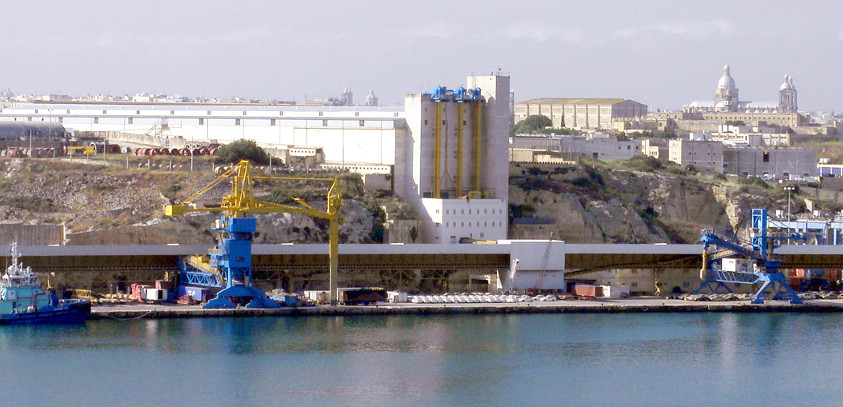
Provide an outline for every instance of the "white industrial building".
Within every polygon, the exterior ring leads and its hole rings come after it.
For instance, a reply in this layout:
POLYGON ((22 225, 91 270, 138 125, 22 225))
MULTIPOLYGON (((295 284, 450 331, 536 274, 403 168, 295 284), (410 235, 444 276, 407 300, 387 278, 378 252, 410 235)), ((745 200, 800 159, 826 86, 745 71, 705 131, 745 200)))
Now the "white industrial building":
POLYGON ((58 103, 20 103, 0 110, 0 121, 61 124, 71 131, 118 132, 152 136, 164 146, 169 143, 212 142, 226 143, 242 139, 253 140, 263 147, 294 152, 289 154, 322 153, 324 157, 323 167, 344 169, 365 174, 391 174, 394 192, 413 205, 422 218, 421 241, 428 243, 450 243, 450 236, 501 239, 506 238, 508 191, 507 150, 511 125, 509 76, 469 76, 466 84, 473 98, 461 98, 463 88, 437 96, 433 94, 410 94, 406 96, 405 107, 312 106, 250 104, 136 103, 127 102, 107 103, 62 102, 58 103), (442 227, 440 222, 479 225, 484 222, 490 225, 476 229, 442 227), (459 206, 460 215, 431 216, 437 208, 457 211, 459 206), (493 228, 491 216, 479 218, 476 209, 495 210, 493 228), (462 209, 473 211, 460 220, 462 209))
POLYGON ((619 160, 628 159, 634 156, 643 154, 642 141, 638 140, 622 140, 612 136, 606 135, 572 136, 551 136, 517 135, 511 138, 511 148, 523 149, 542 150, 564 153, 566 157, 578 157, 607 160, 619 160))
POLYGON ((691 165, 700 170, 706 169, 718 172, 723 172, 723 144, 719 142, 677 139, 679 140, 669 140, 669 161, 682 165, 682 166, 691 165))
POLYGON ((423 216, 422 241, 433 243, 449 243, 454 232, 457 240, 461 237, 479 238, 481 232, 486 240, 505 239, 508 219, 508 141, 511 128, 510 115, 510 77, 493 75, 468 77, 468 90, 479 89, 481 93, 475 98, 461 96, 460 90, 449 92, 442 88, 442 94, 409 94, 405 100, 405 112, 410 136, 404 149, 408 154, 404 162, 408 176, 398 176, 404 172, 396 166, 396 191, 415 205, 426 209, 418 212, 423 216), (479 227, 475 233, 459 227, 443 227, 441 222, 448 224, 455 222, 476 224, 494 221, 498 226, 479 227), (498 214, 483 218, 477 211, 462 216, 462 210, 476 209, 494 210, 498 214), (443 213, 445 209, 460 210, 460 213, 443 213), (398 179, 408 183, 400 186, 398 179), (437 208, 441 212, 435 217, 437 208))
POLYGON ((352 167, 364 165, 393 166, 396 161, 396 141, 406 136, 406 125, 401 108, 358 107, 350 106, 299 106, 240 104, 227 104, 83 103, 31 103, 17 104, 0 111, 0 120, 62 124, 67 129, 76 131, 113 132, 154 135, 165 145, 168 141, 201 142, 215 141, 223 144, 240 139, 254 140, 261 146, 271 148, 285 148, 289 146, 304 148, 322 148, 327 165, 352 167))

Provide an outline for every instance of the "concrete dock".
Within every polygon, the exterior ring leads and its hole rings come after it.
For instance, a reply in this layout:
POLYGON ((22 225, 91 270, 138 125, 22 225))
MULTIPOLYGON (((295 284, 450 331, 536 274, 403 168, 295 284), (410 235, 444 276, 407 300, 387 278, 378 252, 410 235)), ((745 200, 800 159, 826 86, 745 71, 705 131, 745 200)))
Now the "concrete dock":
POLYGON ((623 313, 666 312, 843 312, 843 300, 806 300, 804 304, 798 305, 790 304, 784 301, 768 301, 764 304, 757 305, 744 301, 716 302, 700 302, 654 298, 634 298, 630 299, 558 301, 550 302, 455 304, 382 304, 375 306, 330 306, 288 307, 277 309, 247 309, 207 310, 197 306, 188 306, 169 304, 152 305, 144 304, 95 305, 92 310, 92 319, 148 319, 171 318, 238 317, 255 316, 321 316, 370 315, 421 315, 444 314, 513 314, 536 313, 623 313))

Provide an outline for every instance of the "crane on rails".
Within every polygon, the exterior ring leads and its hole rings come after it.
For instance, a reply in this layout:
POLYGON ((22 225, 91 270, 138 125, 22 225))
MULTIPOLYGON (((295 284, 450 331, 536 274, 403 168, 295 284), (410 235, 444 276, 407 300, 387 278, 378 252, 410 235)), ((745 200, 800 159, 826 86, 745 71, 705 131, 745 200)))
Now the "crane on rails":
POLYGON ((301 214, 329 220, 330 225, 329 248, 329 282, 331 302, 336 304, 338 255, 338 232, 342 200, 340 188, 343 182, 337 178, 278 177, 253 175, 249 161, 243 160, 226 170, 210 183, 179 204, 164 205, 165 216, 178 216, 193 212, 224 212, 216 221, 213 229, 217 234, 217 246, 209 251, 209 266, 214 270, 192 269, 199 274, 212 274, 212 282, 225 287, 203 307, 212 309, 235 308, 239 305, 244 305, 248 308, 276 308, 280 306, 267 297, 265 293, 253 286, 252 273, 252 239, 256 230, 256 219, 247 215, 255 213, 284 213, 301 214), (327 211, 317 210, 299 198, 291 197, 299 206, 284 205, 257 200, 253 194, 253 181, 300 181, 330 184, 327 194, 327 211), (195 205, 197 200, 225 181, 230 181, 231 192, 223 196, 221 206, 208 208, 195 205))
POLYGON ((775 252, 781 241, 788 240, 806 240, 803 235, 797 233, 775 236, 768 235, 768 218, 766 209, 752 209, 751 226, 753 235, 749 243, 740 242, 738 239, 723 232, 712 229, 705 229, 699 241, 703 244, 703 267, 701 271, 702 282, 696 293, 707 287, 714 292, 722 286, 732 293, 731 288, 725 283, 744 284, 762 284, 752 298, 751 303, 756 304, 764 303, 765 298, 789 300, 793 304, 803 303, 794 290, 786 283, 784 274, 780 272, 781 262, 775 252), (752 271, 726 271, 716 266, 719 259, 738 257, 754 260, 755 266, 752 271), (766 294, 771 289, 771 295, 766 294))

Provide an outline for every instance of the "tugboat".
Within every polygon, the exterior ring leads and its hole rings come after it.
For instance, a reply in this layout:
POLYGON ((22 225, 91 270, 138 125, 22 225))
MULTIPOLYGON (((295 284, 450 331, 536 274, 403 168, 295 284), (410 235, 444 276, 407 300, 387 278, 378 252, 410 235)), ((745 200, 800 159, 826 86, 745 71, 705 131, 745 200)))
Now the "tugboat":
POLYGON ((15 324, 60 324, 83 323, 91 314, 91 303, 87 300, 60 300, 56 295, 47 293, 42 289, 30 267, 24 267, 19 261, 19 254, 17 250, 17 241, 10 245, 12 262, 0 280, 0 325, 15 324))

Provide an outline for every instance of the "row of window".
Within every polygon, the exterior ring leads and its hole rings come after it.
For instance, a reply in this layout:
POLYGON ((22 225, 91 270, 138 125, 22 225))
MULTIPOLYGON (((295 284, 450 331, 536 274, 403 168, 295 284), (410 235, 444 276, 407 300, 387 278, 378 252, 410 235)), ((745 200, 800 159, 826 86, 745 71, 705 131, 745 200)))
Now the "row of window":
MULTIPOLYGON (((127 120, 127 124, 131 125, 134 124, 134 118, 130 116, 127 120)), ((205 118, 198 118, 198 125, 205 125, 205 118)), ((99 124, 99 117, 93 117, 93 124, 99 124)), ((270 119, 270 126, 276 126, 276 119, 270 119)), ((328 127, 328 120, 322 120, 322 127, 328 127)), ((359 127, 365 127, 365 120, 359 120, 359 127)), ((241 125, 241 119, 237 118, 234 125, 239 126, 241 125)), ((57 119, 58 123, 63 123, 63 117, 59 116, 57 119)), ((27 117, 27 121, 32 121, 33 116, 27 117)), ((45 118, 41 118, 42 123, 45 118)), ((13 121, 17 121, 16 117, 13 121)))
MULTIPOLYGON (((484 221, 482 227, 496 226, 494 220, 493 222, 484 221), (491 225, 488 224, 491 223, 491 225)), ((445 222, 445 227, 457 227, 457 222, 445 222)), ((470 221, 466 223, 468 223, 468 227, 480 227, 480 223, 479 221, 474 224, 470 221)), ((459 227, 466 227, 465 222, 459 222, 459 227)), ((502 226, 502 221, 498 221, 497 226, 502 226)), ((441 224, 437 222, 435 226, 440 228, 441 224)))
MULTIPOLYGON (((456 215, 458 211, 455 209, 451 210, 449 209, 445 209, 445 215, 453 214, 456 215)), ((499 210, 492 209, 492 214, 502 214, 502 209, 497 209, 499 210)), ((480 215, 480 209, 476 209, 473 214, 480 215)), ((483 209, 483 214, 489 214, 488 209, 483 209)), ((460 209, 460 214, 465 214, 465 209, 460 209)), ((436 209, 434 213, 438 214, 440 213, 440 209, 436 209)), ((471 215, 472 213, 472 209, 468 209, 468 214, 471 215)))
MULTIPOLYGON (((208 116, 212 116, 212 111, 207 109, 206 113, 208 116)), ((170 110, 169 115, 175 115, 175 110, 170 110)), ((360 112, 354 112, 354 117, 359 117, 360 112)), ((322 117, 324 112, 318 111, 318 116, 322 117)), ((34 114, 38 114, 40 109, 34 109, 34 114)), ((71 110, 66 108, 66 114, 71 114, 71 110)), ((107 115, 107 110, 102 110, 102 115, 107 115)), ((141 115, 141 110, 136 110, 136 115, 141 115)), ((279 116, 284 116, 284 111, 279 111, 279 116)), ((121 110, 117 110, 117 114, 121 114, 125 111, 121 110)), ((247 115, 247 111, 242 111, 242 115, 245 116, 247 115)), ((394 117, 399 117, 399 113, 394 113, 394 117)), ((265 111, 259 111, 263 114, 268 113, 265 111)), ((51 115, 54 110, 51 109, 49 111, 51 115)), ((158 114, 155 113, 149 113, 154 116, 158 114)), ((83 111, 86 113, 80 113, 83 115, 87 113, 87 111, 83 111)))

